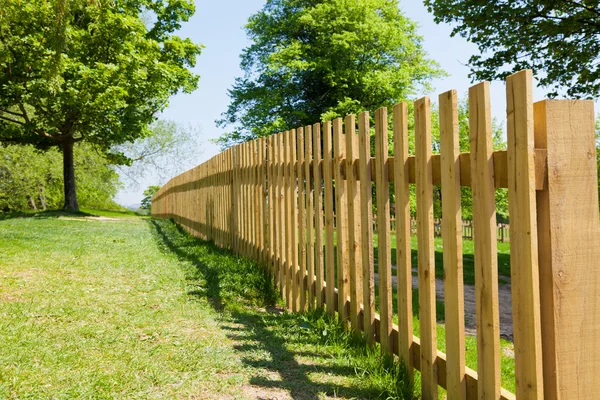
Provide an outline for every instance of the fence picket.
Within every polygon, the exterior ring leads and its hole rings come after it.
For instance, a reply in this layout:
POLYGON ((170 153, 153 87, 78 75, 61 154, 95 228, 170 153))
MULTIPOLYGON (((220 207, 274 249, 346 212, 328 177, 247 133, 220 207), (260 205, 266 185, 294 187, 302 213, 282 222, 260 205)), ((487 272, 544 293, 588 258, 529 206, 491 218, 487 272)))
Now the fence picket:
POLYGON ((316 291, 316 297, 317 307, 323 308, 325 295, 324 284, 324 264, 323 241, 323 187, 321 174, 322 156, 321 125, 318 123, 313 126, 313 144, 314 158, 313 165, 314 187, 314 206, 315 212, 314 216, 315 224, 315 249, 316 291))
POLYGON ((298 261, 298 199, 296 171, 297 157, 297 151, 296 147, 297 141, 297 133, 295 128, 290 131, 290 137, 288 146, 290 149, 289 169, 290 207, 290 224, 288 228, 291 234, 290 241, 291 260, 290 265, 290 276, 292 280, 292 311, 298 311, 299 296, 298 283, 299 278, 298 261))
POLYGON ((519 399, 544 399, 542 366, 539 279, 535 184, 533 114, 532 77, 531 71, 523 71, 507 77, 507 119, 509 199, 511 250, 510 254, 515 356, 516 394, 519 399))
POLYGON ((380 342, 382 352, 392 353, 393 345, 391 340, 392 326, 392 288, 391 265, 390 218, 389 176, 388 161, 388 128, 387 108, 383 107, 377 110, 375 114, 375 157, 377 214, 378 226, 378 264, 379 286, 380 330, 380 342))
POLYGON ((399 355, 404 364, 411 379, 413 378, 413 369, 414 365, 412 351, 413 335, 412 312, 412 277, 411 254, 410 207, 408 151, 408 108, 406 103, 401 103, 394 106, 393 111, 394 145, 394 176, 396 223, 396 260, 398 316, 398 343, 399 355))
POLYGON ((359 180, 366 183, 361 185, 360 198, 361 227, 362 245, 361 253, 362 259, 363 301, 363 331, 368 344, 373 344, 375 340, 375 323, 374 262, 372 214, 372 191, 371 186, 368 182, 372 182, 371 171, 371 151, 369 112, 363 112, 359 114, 358 122, 359 128, 359 180))
POLYGON ((445 319, 446 327, 446 387, 449 398, 458 399, 466 399, 465 370, 464 306, 463 268, 462 257, 462 229, 459 148, 458 103, 456 90, 439 95, 440 145, 442 178, 442 196, 444 200, 442 207, 443 218, 442 223, 444 282, 445 319))
POLYGON ((348 281, 349 270, 348 267, 348 232, 346 184, 341 174, 341 166, 345 159, 345 137, 343 133, 343 126, 341 118, 336 118, 333 123, 334 135, 333 166, 335 185, 335 206, 336 210, 335 221, 335 228, 337 243, 337 261, 336 266, 337 270, 338 300, 338 313, 340 320, 346 322, 348 318, 348 311, 346 304, 349 292, 348 281))
POLYGON ((327 313, 335 315, 334 293, 335 284, 334 249, 333 190, 332 175, 332 126, 331 121, 326 121, 323 132, 323 164, 324 196, 325 218, 325 246, 326 298, 327 313))
POLYGON ((278 214, 279 220, 278 222, 279 244, 278 248, 279 252, 279 264, 281 285, 280 290, 282 298, 287 300, 287 292, 288 290, 286 264, 287 266, 287 253, 286 249, 287 237, 285 233, 286 221, 286 199, 285 176, 285 153, 284 149, 286 132, 278 133, 278 157, 279 161, 278 166, 278 175, 279 189, 278 187, 279 203, 278 214))
POLYGON ((420 360, 422 391, 423 400, 438 399, 437 366, 435 362, 437 355, 436 313, 435 270, 433 219, 433 185, 432 181, 430 101, 428 96, 415 101, 415 136, 417 199, 417 224, 418 258, 419 317, 421 354, 420 360))
POLYGON ((304 162, 305 151, 304 128, 302 127, 297 130, 297 161, 298 209, 298 225, 299 261, 299 280, 298 284, 299 290, 299 311, 306 311, 306 289, 305 285, 306 273, 306 231, 305 202, 304 162))
POLYGON ((305 168, 306 194, 307 246, 307 275, 308 297, 308 308, 311 309, 315 306, 315 260, 314 209, 314 189, 312 183, 313 181, 311 173, 311 169, 313 157, 313 143, 312 139, 313 135, 312 127, 310 125, 305 127, 305 168))
POLYGON ((360 204, 360 182, 356 178, 354 167, 358 154, 358 137, 356 134, 356 123, 354 115, 348 115, 345 120, 346 156, 347 201, 348 209, 348 251, 350 298, 350 320, 352 329, 359 330, 360 308, 363 296, 362 289, 361 237, 360 204))
POLYGON ((295 275, 293 272, 293 253, 294 237, 293 233, 296 228, 292 215, 294 211, 293 204, 292 179, 293 174, 292 151, 292 131, 286 131, 284 140, 285 168, 284 174, 285 192, 285 227, 286 243, 285 247, 286 255, 286 283, 287 287, 286 294, 286 306, 290 311, 294 309, 294 281, 295 275))
POLYGON ((478 387, 479 397, 497 399, 500 394, 500 353, 499 330, 498 287, 496 221, 492 151, 492 123, 489 101, 489 82, 483 82, 469 89, 469 101, 471 157, 471 171, 473 202, 474 256, 475 268, 476 320, 478 351, 478 387))

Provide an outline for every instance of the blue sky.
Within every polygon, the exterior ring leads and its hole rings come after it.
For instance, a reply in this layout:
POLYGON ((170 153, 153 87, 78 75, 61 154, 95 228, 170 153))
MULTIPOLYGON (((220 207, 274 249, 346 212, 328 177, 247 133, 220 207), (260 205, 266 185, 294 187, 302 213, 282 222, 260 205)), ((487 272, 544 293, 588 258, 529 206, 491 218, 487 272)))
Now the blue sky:
MULTIPOLYGON (((249 43, 243 28, 249 16, 262 8, 266 0, 222 0, 216 1, 196 0, 196 13, 188 23, 184 25, 179 34, 205 46, 194 70, 200 77, 199 87, 194 93, 187 95, 179 95, 172 98, 168 108, 161 117, 177 121, 185 126, 190 125, 200 127, 199 148, 190 150, 199 154, 189 168, 201 163, 218 153, 218 148, 209 141, 223 134, 223 129, 217 128, 214 121, 218 119, 229 103, 227 90, 242 73, 239 67, 239 54, 249 43)), ((423 38, 423 46, 431 58, 437 61, 449 75, 433 81, 434 92, 421 94, 430 95, 433 101, 437 100, 437 95, 451 89, 456 89, 461 97, 466 95, 468 88, 472 85, 469 79, 466 64, 471 55, 479 52, 476 46, 459 37, 450 37, 451 27, 445 24, 436 25, 421 0, 400 0, 400 7, 406 16, 419 24, 419 33, 423 38)), ((501 124, 505 119, 505 85, 500 82, 492 82, 491 87, 492 114, 501 124)), ((149 174, 141 183, 138 190, 121 190, 117 197, 119 203, 125 205, 136 205, 143 197, 142 192, 150 184, 164 184, 149 174)), ((542 89, 534 88, 534 101, 541 100, 544 94, 542 89)))

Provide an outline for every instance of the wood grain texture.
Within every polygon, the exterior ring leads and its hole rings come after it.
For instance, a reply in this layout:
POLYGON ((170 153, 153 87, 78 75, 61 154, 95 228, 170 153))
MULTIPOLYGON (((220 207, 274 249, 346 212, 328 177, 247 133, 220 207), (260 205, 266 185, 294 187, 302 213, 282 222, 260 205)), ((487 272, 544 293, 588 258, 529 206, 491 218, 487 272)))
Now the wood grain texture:
POLYGON ((513 326, 515 349, 516 394, 519 399, 543 399, 543 385, 539 283, 538 248, 537 233, 534 146, 532 76, 531 71, 523 71, 508 77, 506 87, 507 105, 508 170, 509 186, 508 190, 509 202, 511 250, 510 254, 511 268, 511 285, 513 312, 513 326))
POLYGON ((267 159, 267 196, 268 235, 268 259, 270 275, 276 287, 277 287, 277 282, 275 270, 275 244, 274 240, 275 236, 274 223, 275 225, 274 206, 274 193, 275 189, 274 176, 274 146, 273 148, 274 140, 274 135, 267 137, 267 151, 266 155, 267 159))
POLYGON ((484 82, 469 88, 469 117, 473 206, 474 252, 475 276, 476 317, 478 353, 479 398, 497 399, 500 395, 500 353, 499 330, 498 287, 496 219, 493 172, 492 123, 489 99, 489 82, 484 82))
MULTIPOLYGON (((324 278, 323 229, 323 184, 320 168, 313 168, 314 186, 314 201, 315 239, 315 263, 316 285, 316 297, 317 307, 323 308, 325 299, 324 278)), ((313 126, 313 143, 314 165, 318 165, 322 160, 321 126, 318 123, 313 126)))
POLYGON ((315 261, 314 212, 314 189, 312 184, 313 180, 311 173, 311 168, 313 156, 312 126, 305 126, 305 168, 304 172, 306 192, 306 212, 307 230, 306 234, 307 238, 306 256, 307 264, 307 274, 308 278, 307 283, 308 294, 307 307, 311 310, 315 304, 315 261))
MULTIPOLYGON (((373 344, 375 340, 375 305, 374 262, 373 237, 372 194, 371 185, 365 184, 360 187, 361 234, 362 240, 362 247, 361 251, 362 263, 363 295, 363 329, 367 343, 373 344)), ((369 114, 368 112, 361 112, 358 119, 359 131, 359 174, 362 182, 371 182, 371 148, 369 114)))
POLYGON ((346 304, 349 293, 348 276, 349 276, 348 253, 348 224, 346 182, 341 175, 341 167, 345 160, 345 136, 343 133, 343 121, 340 117, 333 121, 333 129, 334 133, 333 140, 334 143, 333 156, 334 161, 333 168, 335 184, 335 222, 337 262, 336 264, 337 276, 338 302, 339 300, 338 313, 340 320, 346 322, 349 317, 349 310, 342 306, 346 304))
POLYGON ((280 280, 280 291, 282 298, 286 299, 286 273, 285 269, 287 253, 285 250, 286 237, 284 229, 285 229, 285 183, 284 179, 285 169, 284 162, 285 164, 284 144, 285 132, 277 134, 278 138, 276 143, 278 148, 277 152, 278 156, 278 166, 277 170, 278 182, 278 189, 277 193, 278 197, 278 209, 277 213, 278 219, 277 223, 278 237, 279 270, 280 280))
POLYGON ((452 90, 439 96, 440 143, 442 192, 442 235, 443 241, 444 291, 447 360, 446 364, 448 397, 454 399, 466 399, 465 374, 464 299, 461 202, 459 148, 458 100, 456 91, 452 90))
POLYGON ((594 106, 592 101, 547 100, 534 104, 534 133, 535 147, 547 149, 548 181, 547 190, 537 192, 537 227, 539 252, 541 321, 544 386, 544 399, 586 399, 597 398, 600 391, 600 380, 597 375, 600 362, 600 258, 598 199, 595 148, 594 106))
POLYGON ((391 339, 392 317, 392 289, 391 266, 390 217, 389 181, 387 164, 388 156, 388 129, 387 108, 383 107, 376 111, 375 116, 376 193, 377 205, 378 250, 379 306, 381 316, 380 329, 380 341, 382 353, 391 353, 393 345, 391 339))
POLYGON ((297 183, 298 219, 298 239, 299 253, 298 260, 299 276, 298 280, 299 300, 299 311, 306 311, 306 289, 305 285, 306 271, 306 258, 307 254, 306 249, 306 204, 304 170, 305 149, 304 128, 300 127, 297 132, 297 183))
POLYGON ((325 219, 325 250, 326 290, 326 307, 329 314, 334 315, 336 306, 334 296, 335 281, 334 234, 334 219, 333 206, 334 202, 333 187, 332 162, 333 158, 332 139, 332 125, 330 121, 326 121, 324 126, 323 133, 323 165, 324 197, 325 219))
MULTIPOLYGON (((353 174, 349 174, 347 182, 348 226, 348 255, 349 273, 350 319, 351 325, 354 330, 359 330, 360 309, 362 302, 363 295, 362 290, 361 245, 360 196, 360 183, 353 174)), ((356 134, 356 121, 354 115, 349 115, 345 119, 346 157, 346 166, 347 170, 351 169, 358 157, 358 137, 356 134)))
POLYGON ((284 298, 286 302, 286 308, 291 311, 291 301, 292 293, 290 272, 291 256, 291 218, 290 214, 291 210, 291 206, 290 197, 291 195, 289 171, 290 156, 289 137, 289 131, 283 132, 282 151, 282 171, 283 207, 281 216, 282 218, 282 252, 284 255, 283 259, 284 263, 283 268, 285 280, 284 281, 284 298))
POLYGON ((290 276, 292 280, 292 295, 291 308, 293 312, 298 311, 299 299, 299 290, 298 285, 299 281, 298 258, 298 191, 296 174, 297 152, 296 147, 297 141, 296 139, 297 133, 296 129, 291 129, 288 145, 290 154, 289 163, 289 178, 290 212, 289 216, 290 220, 290 225, 288 226, 290 237, 289 248, 288 250, 291 256, 289 266, 290 276))
POLYGON ((411 243, 410 218, 410 200, 408 162, 409 153, 408 130, 408 108, 406 103, 401 103, 394 106, 393 111, 394 147, 394 157, 396 161, 394 165, 395 181, 394 179, 396 222, 396 243, 398 322, 398 346, 400 358, 403 362, 412 381, 413 378, 413 369, 414 365, 411 348, 413 339, 412 288, 411 243))
POLYGON ((433 183, 432 179, 430 101, 428 96, 415 101, 415 136, 416 170, 417 229, 418 251, 418 278, 419 300, 419 313, 421 348, 420 365, 421 369, 422 397, 425 400, 438 398, 437 367, 435 363, 437 351, 435 281, 435 268, 433 220, 433 183))

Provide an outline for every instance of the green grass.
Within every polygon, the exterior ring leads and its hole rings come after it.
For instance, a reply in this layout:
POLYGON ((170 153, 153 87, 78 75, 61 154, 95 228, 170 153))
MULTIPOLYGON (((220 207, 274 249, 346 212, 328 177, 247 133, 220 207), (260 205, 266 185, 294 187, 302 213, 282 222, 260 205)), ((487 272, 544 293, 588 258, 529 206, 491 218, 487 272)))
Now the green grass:
POLYGON ((0 398, 98 398, 269 398, 290 396, 294 398, 412 398, 413 394, 398 363, 381 357, 320 312, 289 314, 273 306, 277 298, 267 277, 255 264, 191 237, 168 221, 156 221, 125 213, 85 210, 87 214, 66 214, 61 212, 3 215, 0 219, 0 377, 0 398), (92 219, 89 213, 117 220, 92 219))
MULTIPOLYGON (((511 341, 500 338, 501 350, 501 381, 504 388, 514 393, 516 389, 514 356, 510 355, 515 347, 511 341)), ((463 265, 464 283, 474 285, 474 244, 472 240, 463 239, 463 265)), ((498 242, 498 271, 500 284, 509 282, 502 277, 510 277, 510 244, 498 242)), ((445 352, 446 348, 445 336, 446 334, 444 322, 445 314, 445 306, 443 302, 436 301, 437 339, 437 346, 440 351, 445 352)), ((477 371, 477 344, 475 336, 465 335, 465 360, 467 367, 477 371)), ((436 270, 436 278, 443 279, 444 275, 443 266, 443 247, 442 238, 434 237, 436 270)), ((416 336, 420 336, 419 311, 419 292, 417 288, 413 288, 412 292, 413 318, 413 331, 416 336)), ((411 236, 411 255, 413 268, 417 267, 418 263, 417 240, 416 236, 411 236)), ((392 290, 393 323, 398 324, 397 307, 397 290, 392 290)), ((392 232, 391 237, 392 251, 391 256, 392 264, 396 266, 396 236, 392 232)), ((375 233, 374 238, 374 250, 375 272, 378 272, 377 264, 378 238, 375 233)), ((379 312, 379 291, 375 290, 375 304, 377 312, 379 312)), ((337 249, 334 249, 334 257, 337 264, 337 249)), ((336 271, 336 283, 337 281, 337 269, 336 271)), ((414 270, 413 275, 418 274, 414 270)))
MULTIPOLYGON (((464 284, 475 285, 474 259, 474 241, 467 239, 463 239, 463 280, 464 284)), ((505 242, 497 242, 498 254, 498 271, 500 284, 509 282, 505 277, 510 277, 510 244, 505 242)), ((435 264, 436 278, 443 279, 444 275, 443 260, 443 241, 441 237, 434 237, 435 257, 435 264)), ((411 259, 413 268, 417 268, 418 262, 418 249, 417 238, 414 234, 411 238, 411 259)), ((391 245, 392 251, 391 256, 392 264, 397 266, 396 257, 396 236, 393 232, 391 235, 391 245)), ((378 246, 378 236, 374 233, 374 251, 375 267, 377 272, 378 246)))

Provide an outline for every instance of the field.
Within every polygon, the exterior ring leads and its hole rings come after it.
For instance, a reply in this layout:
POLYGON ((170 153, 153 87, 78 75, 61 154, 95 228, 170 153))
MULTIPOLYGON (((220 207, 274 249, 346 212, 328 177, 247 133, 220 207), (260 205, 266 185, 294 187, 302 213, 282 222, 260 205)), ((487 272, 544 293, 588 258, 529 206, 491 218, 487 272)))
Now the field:
POLYGON ((266 275, 254 264, 187 235, 169 221, 157 221, 128 214, 99 212, 88 210, 88 214, 73 215, 54 213, 3 216, 0 220, 0 362, 0 398, 96 398, 100 399, 119 398, 236 398, 322 399, 329 398, 413 398, 413 393, 398 363, 380 356, 319 312, 292 315, 282 311, 266 275))

